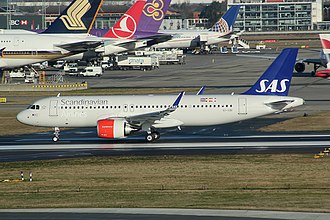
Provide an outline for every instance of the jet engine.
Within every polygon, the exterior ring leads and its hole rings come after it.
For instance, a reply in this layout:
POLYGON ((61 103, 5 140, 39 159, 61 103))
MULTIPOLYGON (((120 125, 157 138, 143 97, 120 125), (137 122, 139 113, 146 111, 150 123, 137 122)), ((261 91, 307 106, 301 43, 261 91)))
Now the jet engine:
POLYGON ((295 70, 299 73, 301 73, 305 71, 305 63, 299 62, 295 64, 295 70))
POLYGON ((130 127, 124 119, 102 119, 97 122, 97 127, 98 137, 103 138, 107 138, 111 139, 116 138, 121 138, 125 137, 131 133, 134 129, 130 127))

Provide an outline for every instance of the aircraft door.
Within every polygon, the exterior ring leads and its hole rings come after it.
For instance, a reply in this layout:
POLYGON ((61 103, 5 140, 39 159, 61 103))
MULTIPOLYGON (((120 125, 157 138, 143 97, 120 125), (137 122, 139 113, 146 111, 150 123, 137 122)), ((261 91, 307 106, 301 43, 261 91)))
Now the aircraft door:
POLYGON ((15 36, 13 43, 14 41, 14 46, 19 46, 20 39, 16 37, 15 36))
POLYGON ((49 116, 58 116, 57 108, 58 102, 58 100, 52 100, 50 101, 49 110, 49 116))
POLYGON ((246 115, 247 113, 247 99, 245 98, 239 98, 238 101, 238 114, 241 115, 246 115))

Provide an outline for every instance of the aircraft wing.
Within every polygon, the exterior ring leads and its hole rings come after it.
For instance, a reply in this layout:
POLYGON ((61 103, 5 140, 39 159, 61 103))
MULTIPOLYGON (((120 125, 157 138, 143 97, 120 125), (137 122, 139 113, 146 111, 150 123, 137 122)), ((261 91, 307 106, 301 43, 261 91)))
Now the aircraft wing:
POLYGON ((94 49, 99 46, 103 44, 103 42, 101 41, 82 41, 78 42, 71 43, 63 44, 54 45, 65 50, 72 52, 83 52, 92 49, 94 49))
POLYGON ((321 59, 303 59, 302 62, 304 62, 308 64, 312 63, 315 64, 323 65, 321 59))
POLYGON ((171 106, 164 110, 160 111, 153 112, 144 114, 136 115, 126 117, 127 122, 131 125, 133 126, 140 127, 144 124, 154 124, 155 121, 160 120, 166 116, 170 115, 173 112, 177 109, 180 102, 184 94, 184 92, 181 92, 176 99, 172 106, 171 106))
POLYGON ((132 39, 124 41, 115 42, 114 45, 119 46, 121 46, 125 48, 131 48, 133 44, 135 47, 135 43, 138 42, 145 42, 145 47, 149 47, 156 44, 168 41, 168 40, 172 39, 173 36, 168 34, 154 34, 156 35, 141 36, 135 39, 132 39))
MULTIPOLYGON (((257 58, 263 59, 274 60, 276 59, 276 57, 270 56, 255 55, 247 54, 236 54, 236 56, 240 57, 257 58)), ((303 62, 308 64, 313 63, 311 64, 316 64, 323 65, 321 59, 315 58, 317 59, 305 59, 297 58, 296 61, 303 62)))
POLYGON ((174 36, 170 34, 156 33, 142 34, 142 32, 140 36, 139 34, 137 37, 138 40, 143 40, 147 42, 147 45, 148 47, 159 43, 165 42, 172 39, 173 37, 174 36))

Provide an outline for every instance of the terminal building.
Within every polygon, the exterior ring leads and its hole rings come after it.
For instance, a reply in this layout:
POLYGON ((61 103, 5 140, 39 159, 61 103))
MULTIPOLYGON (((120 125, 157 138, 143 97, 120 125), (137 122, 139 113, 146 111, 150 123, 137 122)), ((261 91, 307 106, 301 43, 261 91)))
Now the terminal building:
POLYGON ((305 31, 316 30, 318 22, 323 22, 323 0, 228 0, 228 7, 235 5, 241 5, 241 7, 236 23, 235 27, 249 32, 270 31, 305 31))

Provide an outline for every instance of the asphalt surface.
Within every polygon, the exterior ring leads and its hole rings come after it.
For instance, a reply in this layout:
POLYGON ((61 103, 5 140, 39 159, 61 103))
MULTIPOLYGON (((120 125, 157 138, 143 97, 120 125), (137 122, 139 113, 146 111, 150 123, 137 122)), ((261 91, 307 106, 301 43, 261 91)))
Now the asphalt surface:
MULTIPOLYGON (((261 153, 307 153, 312 155, 329 146, 330 140, 327 132, 261 133, 257 129, 263 126, 305 114, 314 114, 330 110, 329 80, 311 77, 310 72, 313 66, 308 66, 305 74, 294 73, 290 90, 290 96, 303 97, 306 101, 306 105, 298 108, 293 112, 268 116, 241 122, 218 126, 185 128, 181 131, 174 129, 161 130, 161 139, 156 143, 148 144, 144 143, 144 134, 138 133, 124 140, 104 140, 97 138, 95 129, 75 129, 61 132, 61 140, 58 144, 51 141, 52 133, 39 133, 28 135, 18 135, 0 138, 0 162, 96 156, 131 155, 144 155, 187 154, 191 155, 210 154, 238 154, 261 153)), ((256 58, 238 57, 232 54, 212 54, 200 56, 188 55, 186 65, 161 66, 160 69, 145 72, 139 71, 108 71, 100 78, 89 78, 64 77, 71 82, 78 82, 87 81, 90 87, 97 88, 132 88, 139 87, 147 88, 162 87, 175 88, 196 87, 196 93, 201 86, 207 85, 206 94, 214 93, 221 94, 240 93, 246 91, 260 76, 273 61, 256 58)), ((57 211, 53 209, 45 212, 39 210, 21 211, 0 210, 0 219, 132 219, 246 219, 330 219, 327 214, 308 213, 307 215, 295 215, 291 213, 286 214, 273 212, 265 215, 266 212, 255 213, 251 215, 243 214, 208 215, 190 214, 185 209, 183 214, 171 213, 138 212, 130 213, 115 212, 113 213, 95 212, 87 210, 77 214, 77 211, 57 211)), ((318 58, 319 53, 314 51, 299 50, 299 58, 318 58)), ((0 105, 0 108, 11 110, 24 109, 27 105, 9 105, 0 105)), ((23 97, 10 97, 19 101, 23 97)), ((274 57, 280 52, 276 50, 274 57)), ((248 213, 252 211, 242 211, 248 213)))
POLYGON ((150 208, 60 208, 56 209, 0 209, 1 219, 78 219, 122 219, 126 220, 135 219, 162 219, 160 220, 174 219, 185 220, 189 219, 198 220, 211 220, 215 219, 224 220, 242 220, 263 219, 268 220, 283 219, 290 220, 294 219, 301 220, 327 220, 330 218, 330 214, 322 213, 292 212, 268 211, 232 210, 222 210, 200 209, 182 209, 150 208))

